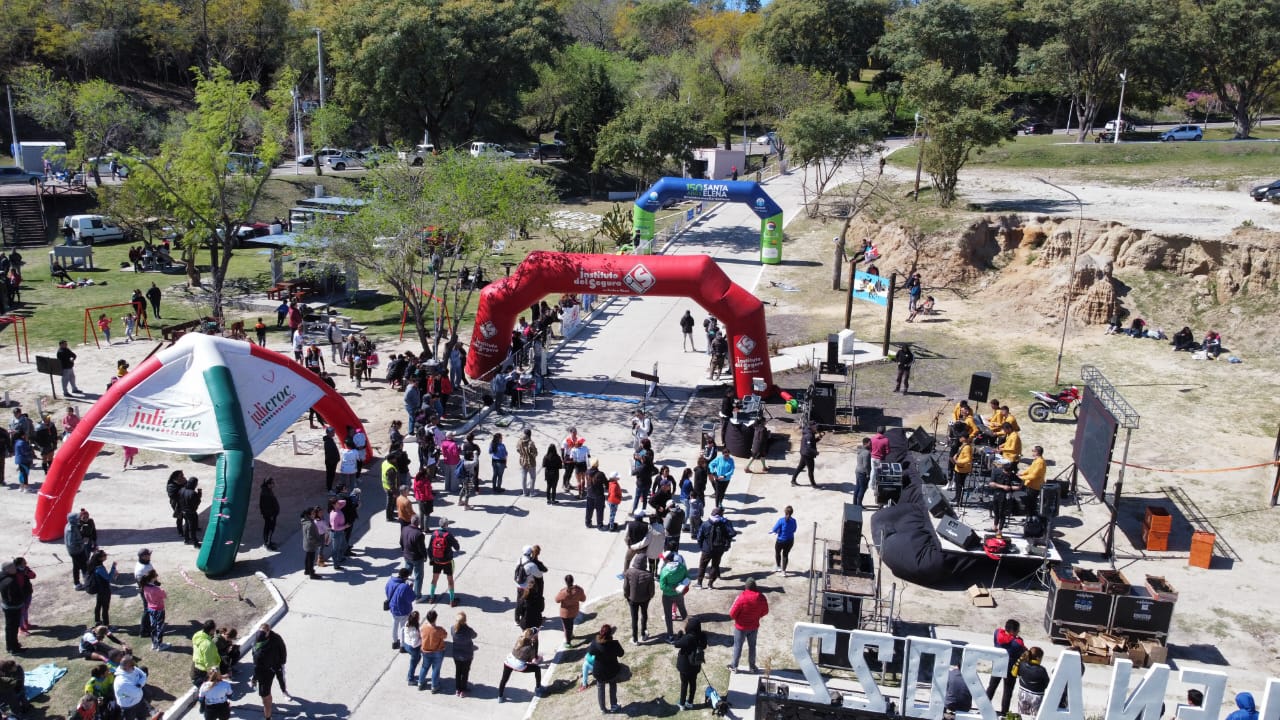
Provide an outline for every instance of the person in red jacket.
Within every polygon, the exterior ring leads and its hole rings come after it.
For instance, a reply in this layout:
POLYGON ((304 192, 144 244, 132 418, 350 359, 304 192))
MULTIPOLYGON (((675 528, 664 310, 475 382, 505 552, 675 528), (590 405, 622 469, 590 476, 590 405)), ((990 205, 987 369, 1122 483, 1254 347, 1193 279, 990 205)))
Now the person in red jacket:
POLYGON ((870 439, 870 450, 871 460, 870 477, 869 481, 871 485, 876 485, 879 464, 885 461, 890 451, 890 444, 889 440, 885 434, 885 426, 879 426, 875 434, 870 439))
POLYGON ((1019 635, 1020 629, 1020 622, 1015 619, 1008 619, 1003 628, 998 628, 994 633, 994 644, 1008 653, 1008 667, 1004 676, 993 674, 987 688, 988 699, 994 699, 994 694, 1003 679, 1005 684, 1003 689, 1000 716, 1003 717, 1009 714, 1009 707, 1017 681, 1014 671, 1027 647, 1019 635))
POLYGON ((750 577, 746 582, 745 588, 734 601, 728 614, 734 621, 734 637, 732 661, 728 666, 730 672, 737 672, 744 638, 748 646, 748 655, 750 671, 754 673, 759 672, 756 663, 756 643, 760 620, 769 613, 768 600, 758 591, 755 579, 750 577))

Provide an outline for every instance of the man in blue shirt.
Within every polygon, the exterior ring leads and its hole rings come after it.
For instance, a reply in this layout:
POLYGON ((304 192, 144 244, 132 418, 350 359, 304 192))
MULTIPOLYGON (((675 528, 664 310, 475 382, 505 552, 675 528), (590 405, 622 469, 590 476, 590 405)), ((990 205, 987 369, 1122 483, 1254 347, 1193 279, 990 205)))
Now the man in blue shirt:
POLYGON ((789 553, 794 543, 797 523, 793 516, 793 509, 790 505, 785 507, 784 516, 776 521, 770 533, 776 535, 775 548, 775 559, 776 571, 785 575, 789 558, 789 553))
POLYGON ((724 498, 730 481, 735 471, 735 463, 726 446, 722 448, 720 453, 711 462, 708 468, 713 486, 715 501, 715 507, 719 508, 723 507, 724 498))

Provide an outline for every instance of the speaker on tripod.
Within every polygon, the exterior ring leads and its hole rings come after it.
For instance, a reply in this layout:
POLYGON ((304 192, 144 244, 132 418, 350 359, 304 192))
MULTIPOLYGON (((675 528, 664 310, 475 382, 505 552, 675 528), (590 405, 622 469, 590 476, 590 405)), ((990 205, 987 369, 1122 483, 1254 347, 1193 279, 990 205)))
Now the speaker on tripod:
POLYGON ((971 375, 971 382, 968 395, 968 401, 986 403, 990 394, 990 387, 993 375, 989 372, 978 372, 971 375))

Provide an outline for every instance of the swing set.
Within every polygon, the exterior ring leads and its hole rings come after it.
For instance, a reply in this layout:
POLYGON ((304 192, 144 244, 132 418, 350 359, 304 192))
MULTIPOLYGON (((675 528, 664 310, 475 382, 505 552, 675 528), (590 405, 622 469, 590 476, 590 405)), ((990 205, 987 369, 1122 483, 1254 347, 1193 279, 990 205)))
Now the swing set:
MULTIPOLYGON (((437 334, 442 326, 441 321, 452 325, 452 319, 444 300, 420 288, 415 287, 416 290, 429 299, 435 301, 437 308, 435 315, 434 327, 437 334)), ((403 341, 408 312, 408 304, 404 303, 402 310, 402 316, 400 328, 399 340, 403 341)))
MULTIPOLYGON (((83 337, 82 344, 87 345, 90 334, 92 333, 96 347, 101 348, 101 344, 98 335, 97 321, 93 314, 94 312, 114 308, 124 307, 129 308, 130 312, 136 314, 136 306, 132 303, 120 303, 108 305, 85 308, 83 337)), ((135 319, 135 335, 139 335, 145 330, 147 339, 152 339, 149 323, 144 324, 144 316, 138 315, 135 319)), ((109 315, 108 319, 112 319, 109 315)))

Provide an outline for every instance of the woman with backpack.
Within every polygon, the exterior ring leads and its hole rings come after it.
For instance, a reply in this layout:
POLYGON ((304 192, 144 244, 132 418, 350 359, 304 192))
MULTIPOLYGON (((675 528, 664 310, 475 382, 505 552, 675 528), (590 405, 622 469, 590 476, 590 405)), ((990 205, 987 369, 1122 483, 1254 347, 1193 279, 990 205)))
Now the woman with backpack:
POLYGON ((706 635, 703 631, 701 618, 695 616, 689 619, 684 630, 679 633, 674 642, 677 652, 676 663, 681 682, 678 705, 684 709, 693 709, 699 674, 705 661, 705 651, 708 644, 706 635))
POLYGON ((108 555, 104 550, 99 549, 94 552, 89 561, 88 574, 85 585, 85 591, 95 595, 94 624, 110 626, 109 615, 112 592, 112 584, 117 576, 116 562, 112 563, 109 570, 104 566, 108 555))
POLYGON ((527 673, 533 673, 535 680, 534 695, 540 697, 543 692, 541 681, 541 658, 538 653, 538 632, 536 628, 529 628, 523 630, 511 652, 504 661, 504 665, 498 689, 498 700, 501 704, 506 702, 505 689, 512 672, 527 673))

